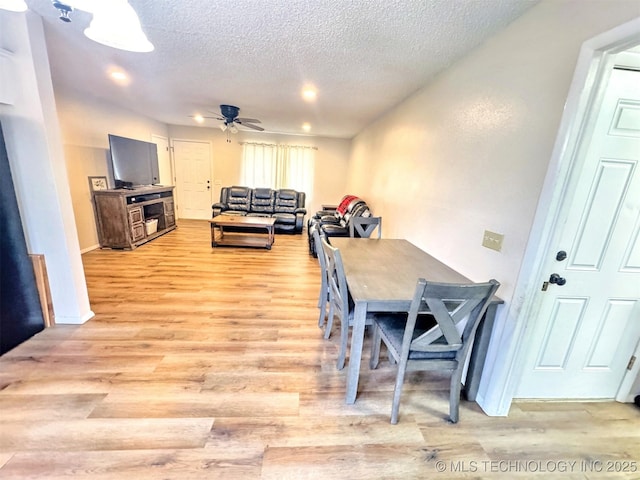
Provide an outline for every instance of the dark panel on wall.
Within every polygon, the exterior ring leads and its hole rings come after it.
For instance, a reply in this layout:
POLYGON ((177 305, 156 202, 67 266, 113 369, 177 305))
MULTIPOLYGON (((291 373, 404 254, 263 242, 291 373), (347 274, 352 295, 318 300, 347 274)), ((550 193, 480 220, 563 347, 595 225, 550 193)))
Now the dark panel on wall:
POLYGON ((44 322, 32 264, 28 254, 9 164, 3 133, 0 124, 0 354, 3 354, 44 329, 44 322))

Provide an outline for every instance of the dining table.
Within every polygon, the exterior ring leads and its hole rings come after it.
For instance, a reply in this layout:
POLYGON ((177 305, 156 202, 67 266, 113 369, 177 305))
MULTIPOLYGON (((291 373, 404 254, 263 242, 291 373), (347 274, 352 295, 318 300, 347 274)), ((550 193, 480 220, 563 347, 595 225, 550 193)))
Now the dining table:
MULTIPOLYGON (((368 312, 395 312, 408 311, 413 297, 418 279, 423 277, 427 282, 456 283, 474 283, 466 277, 405 239, 384 239, 340 237, 335 237, 331 239, 331 246, 339 249, 343 263, 347 286, 355 307, 346 385, 346 404, 353 404, 356 400, 364 339, 366 317, 368 312)), ((501 299, 494 296, 482 319, 477 331, 468 366, 463 393, 467 400, 475 401, 478 389, 498 305, 504 303, 501 299)))

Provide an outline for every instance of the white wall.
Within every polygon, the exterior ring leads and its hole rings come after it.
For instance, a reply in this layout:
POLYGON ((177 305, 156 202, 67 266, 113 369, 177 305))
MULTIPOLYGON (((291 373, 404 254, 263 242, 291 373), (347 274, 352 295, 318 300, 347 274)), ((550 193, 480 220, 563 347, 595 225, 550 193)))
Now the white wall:
MULTIPOLYGON (((349 189, 360 193, 384 219, 384 237, 405 237, 476 282, 496 277, 502 285, 498 293, 507 303, 498 313, 498 329, 511 318, 507 313, 512 303, 519 304, 513 294, 570 85, 581 45, 586 40, 638 16, 640 9, 636 1, 608 1, 548 0, 540 3, 436 78, 432 82, 354 138, 349 174, 349 189), (505 235, 502 252, 496 252, 480 246, 485 228, 505 235)), ((490 362, 496 349, 507 346, 491 344, 490 362)))
POLYGON ((10 104, 0 105, 0 118, 2 122, 13 179, 27 244, 28 252, 45 254, 56 323, 82 323, 93 316, 89 304, 67 179, 67 174, 62 147, 43 30, 40 18, 32 13, 13 13, 0 10, 0 47, 12 52, 11 60, 3 64, 3 69, 10 69, 9 75, 13 83, 10 104))
POLYGON ((68 174, 68 182, 71 193, 78 232, 79 243, 83 252, 99 246, 91 197, 88 182, 88 176, 108 176, 110 184, 110 189, 114 187, 110 163, 108 137, 108 133, 145 141, 152 141, 152 134, 168 138, 168 125, 111 105, 98 99, 79 96, 54 85, 68 174))
POLYGON ((320 208, 321 203, 337 203, 345 191, 347 166, 350 150, 350 140, 315 137, 291 136, 246 132, 240 132, 232 137, 232 143, 226 143, 226 134, 217 128, 204 127, 170 126, 114 106, 94 98, 83 97, 58 87, 55 91, 69 182, 80 247, 83 252, 99 247, 87 176, 105 175, 113 182, 110 167, 108 137, 109 133, 151 142, 153 134, 171 139, 209 141, 212 146, 212 169, 213 175, 212 204, 219 200, 220 186, 239 184, 242 152, 240 141, 269 142, 316 146, 316 168, 314 174, 314 190, 308 193, 307 211, 311 214, 320 208))
POLYGON ((319 210, 321 204, 336 204, 346 192, 346 178, 351 142, 347 140, 320 137, 284 135, 242 131, 232 135, 230 144, 226 141, 227 135, 218 128, 178 126, 172 125, 169 129, 171 139, 186 140, 196 140, 210 142, 212 146, 213 184, 212 198, 213 204, 219 200, 220 188, 226 186, 239 185, 241 173, 242 147, 240 142, 260 142, 317 147, 314 174, 314 187, 312 192, 307 192, 306 208, 309 215, 319 210))

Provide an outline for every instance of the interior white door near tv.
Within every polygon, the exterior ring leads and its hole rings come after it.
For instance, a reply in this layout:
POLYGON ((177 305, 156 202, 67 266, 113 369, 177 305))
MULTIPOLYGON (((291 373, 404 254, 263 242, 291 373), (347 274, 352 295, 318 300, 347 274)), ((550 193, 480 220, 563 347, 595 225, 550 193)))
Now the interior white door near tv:
POLYGON ((211 145, 207 142, 184 140, 172 140, 175 169, 177 205, 177 218, 194 219, 211 219, 212 193, 211 170, 211 145))
POLYGON ((545 270, 549 278, 540 279, 539 288, 555 274, 557 283, 549 283, 546 291, 541 292, 541 303, 536 319, 532 321, 531 340, 521 381, 516 396, 520 398, 615 398, 640 335, 640 72, 614 70, 587 150, 582 154, 585 164, 575 169, 575 179, 568 185, 563 217, 558 224, 545 270))

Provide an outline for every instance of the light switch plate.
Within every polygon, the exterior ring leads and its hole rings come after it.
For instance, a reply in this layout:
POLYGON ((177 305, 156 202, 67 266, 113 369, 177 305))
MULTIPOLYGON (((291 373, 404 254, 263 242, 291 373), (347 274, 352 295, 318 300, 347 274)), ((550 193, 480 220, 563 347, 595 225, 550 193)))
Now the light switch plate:
POLYGON ((484 247, 498 251, 501 251, 504 235, 489 231, 485 229, 482 244, 484 247))

